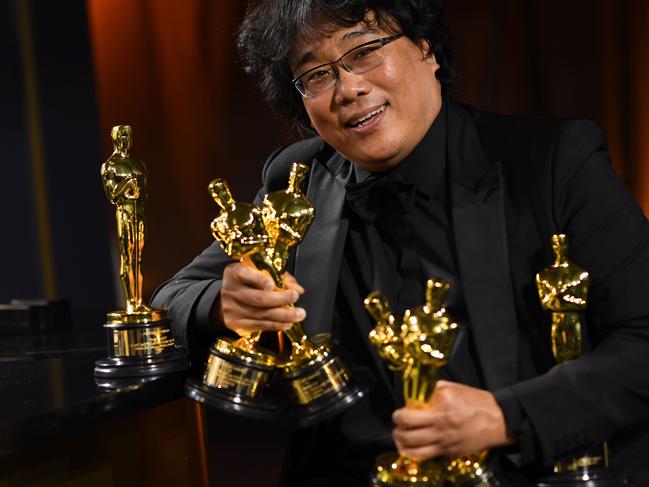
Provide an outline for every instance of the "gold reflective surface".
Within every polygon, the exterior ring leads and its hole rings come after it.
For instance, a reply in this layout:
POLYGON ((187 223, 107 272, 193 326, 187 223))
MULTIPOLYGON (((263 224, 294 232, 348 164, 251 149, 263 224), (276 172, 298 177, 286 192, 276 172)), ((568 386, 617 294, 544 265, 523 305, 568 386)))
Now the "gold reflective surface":
MULTIPOLYGON (((485 468, 485 463, 489 452, 486 450, 481 452, 451 459, 447 465, 448 479, 457 485, 461 485, 466 482, 478 479, 485 480, 485 485, 492 485, 487 482, 491 475, 485 468)), ((479 485, 474 486, 479 487, 479 485)))
POLYGON ((147 196, 147 170, 142 162, 130 156, 129 151, 132 144, 132 134, 130 126, 121 125, 113 127, 111 134, 114 150, 111 156, 101 167, 100 171, 106 196, 116 208, 116 216, 120 264, 119 273, 121 286, 125 296, 126 305, 125 316, 140 312, 154 312, 151 308, 142 303, 142 254, 145 238, 144 202, 147 196))
MULTIPOLYGON (((227 182, 221 179, 215 179, 209 185, 208 189, 211 195, 222 211, 211 223, 212 234, 227 255, 246 264, 269 273, 276 286, 280 287, 282 283, 281 275, 277 272, 268 254, 269 238, 260 209, 252 204, 234 200, 227 182)), ((258 354, 260 362, 266 361, 266 355, 255 347, 261 335, 259 331, 251 332, 241 329, 235 329, 241 337, 236 343, 236 347, 254 354, 258 354)))
POLYGON ((309 169, 305 164, 298 163, 293 165, 286 190, 273 192, 266 195, 262 205, 263 222, 270 238, 267 251, 274 267, 280 276, 285 271, 290 249, 302 241, 316 212, 304 194, 304 185, 309 169))
MULTIPOLYGON (((303 239, 314 216, 314 209, 303 194, 302 185, 309 170, 308 165, 296 163, 292 166, 287 189, 266 194, 261 208, 249 203, 235 201, 226 182, 221 179, 216 179, 209 184, 209 191, 222 210, 218 217, 213 220, 211 227, 214 238, 219 242, 225 253, 233 258, 266 272, 271 276, 277 288, 283 288, 282 274, 284 273, 290 250, 303 239)), ((296 323, 285 333, 292 340, 294 353, 299 353, 303 351, 308 341, 300 323, 296 323)), ((235 330, 243 337, 237 344, 242 348, 253 351, 260 337, 260 331, 249 334, 243 330, 235 330)))
POLYGON ((380 357, 387 362, 390 369, 396 371, 402 371, 407 365, 410 356, 406 353, 404 338, 407 333, 407 325, 403 323, 396 323, 396 322, 386 298, 378 293, 372 293, 366 299, 364 303, 366 309, 377 324, 371 331, 369 335, 369 341, 376 349, 380 357))
MULTIPOLYGON (((402 373, 404 398, 407 406, 414 408, 426 408, 434 391, 438 369, 446 364, 460 327, 447 313, 443 302, 450 285, 443 280, 431 279, 427 283, 424 305, 406 311, 400 323, 395 318, 385 297, 377 292, 370 294, 364 301, 365 308, 377 324, 369 335, 369 340, 391 369, 402 373)), ((486 479, 490 475, 485 467, 488 450, 448 460, 446 465, 434 460, 422 461, 399 454, 384 454, 377 459, 375 477, 380 483, 394 486, 409 485, 440 485, 446 480, 460 485, 464 482, 479 479, 486 479)))
POLYGON ((119 310, 107 313, 108 323, 113 324, 144 324, 156 322, 166 318, 166 312, 163 310, 157 310, 152 309, 148 310, 137 310, 129 313, 127 310, 119 310))
POLYGON ((120 259, 119 272, 120 283, 125 297, 126 308, 108 313, 106 326, 111 332, 113 353, 118 357, 137 357, 163 354, 174 350, 174 341, 169 324, 166 320, 166 311, 153 309, 142 302, 142 254, 146 233, 144 210, 144 202, 147 196, 147 171, 143 162, 132 157, 129 153, 132 142, 132 132, 130 126, 120 125, 112 128, 113 153, 101 167, 100 173, 107 198, 116 208, 116 217, 119 255, 120 259), (159 322, 161 326, 149 326, 159 322))
POLYGON ((382 486, 387 485, 395 487, 440 487, 444 484, 445 474, 441 465, 435 461, 418 461, 401 455, 397 453, 389 452, 378 456, 375 463, 376 467, 375 476, 376 480, 381 483, 374 484, 382 486))
POLYGON ((155 355, 159 355, 174 350, 174 340, 169 326, 161 326, 159 327, 139 327, 124 329, 117 327, 112 329, 113 345, 114 355, 117 357, 135 357, 155 355))
MULTIPOLYGON (((582 354, 582 330, 580 314, 586 310, 589 285, 589 273, 567 259, 569 247, 566 235, 562 234, 554 234, 551 238, 552 248, 556 259, 553 264, 536 275, 537 290, 543 309, 551 313, 551 335, 552 349, 555 360, 560 363, 577 358, 582 354)), ((573 471, 598 465, 608 465, 608 451, 606 443, 600 446, 602 451, 600 455, 585 455, 581 457, 568 459, 557 463, 554 467, 555 473, 573 471)))
MULTIPOLYGON (((429 407, 429 401, 434 390, 439 367, 445 365, 458 331, 458 326, 446 312, 442 302, 450 285, 443 280, 430 279, 427 283, 425 304, 412 310, 406 310, 401 323, 397 323, 386 298, 377 292, 370 294, 364 301, 365 308, 377 324, 369 335, 369 339, 382 358, 387 361, 391 369, 402 373, 404 399, 408 407, 423 408, 429 407)), ((422 461, 399 454, 385 454, 377 457, 375 477, 379 482, 374 485, 441 485, 446 475, 445 469, 436 461, 422 461)))
MULTIPOLYGON (((216 349, 224 354, 241 358, 248 358, 247 364, 226 360, 215 354, 209 354, 207 366, 203 376, 203 383, 211 387, 228 390, 233 395, 245 398, 254 398, 260 396, 268 380, 268 370, 253 368, 247 365, 251 363, 258 364, 257 357, 248 355, 234 346, 229 339, 219 339, 215 345, 216 349)), ((272 366, 274 361, 268 360, 265 365, 272 366)))
MULTIPOLYGON (((277 273, 281 276, 285 270, 288 259, 290 249, 302 241, 315 215, 315 210, 304 194, 304 185, 309 168, 306 164, 298 163, 292 165, 287 190, 272 192, 265 196, 262 207, 263 220, 270 239, 267 252, 277 273)), ((314 348, 304 332, 302 324, 298 322, 283 333, 288 337, 292 345, 290 361, 308 360, 313 356, 314 348)), ((281 278, 279 287, 282 287, 281 278)))
POLYGON ((322 365, 309 374, 304 375, 289 382, 290 389, 295 401, 299 404, 308 404, 320 398, 339 391, 348 383, 350 377, 348 372, 341 360, 337 357, 332 357, 332 359, 322 365))
MULTIPOLYGON (((216 178, 209 186, 210 193, 222 211, 211 223, 212 234, 229 256, 269 274, 279 290, 284 287, 282 276, 285 271, 291 249, 302 241, 315 214, 315 210, 304 194, 304 185, 309 168, 305 163, 295 163, 292 167, 286 189, 269 193, 265 196, 261 208, 252 204, 235 201, 226 182, 216 178)), ((341 361, 332 355, 330 344, 325 339, 314 343, 305 334, 302 324, 298 322, 283 332, 291 342, 291 351, 288 358, 277 363, 287 380, 289 391, 296 403, 303 405, 340 390, 349 382, 349 373, 341 361)), ((269 355, 257 346, 261 333, 235 330, 242 336, 233 345, 229 355, 240 357, 255 357, 253 361, 269 363, 269 355)), ((228 374, 228 369, 221 367, 220 373, 228 374)))
POLYGON ((552 317, 552 326, 551 330, 552 348, 555 359, 559 363, 576 358, 582 354, 582 333, 579 313, 586 309, 589 284, 589 273, 568 260, 568 244, 566 236, 562 234, 554 234, 552 238, 552 246, 555 256, 555 262, 550 266, 536 275, 537 290, 543 309, 550 312, 552 317))

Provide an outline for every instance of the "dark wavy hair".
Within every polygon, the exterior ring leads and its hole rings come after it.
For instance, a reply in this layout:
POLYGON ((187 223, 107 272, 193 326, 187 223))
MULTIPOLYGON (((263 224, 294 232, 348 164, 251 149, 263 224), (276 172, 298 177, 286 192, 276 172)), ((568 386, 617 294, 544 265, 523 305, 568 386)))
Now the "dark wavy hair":
POLYGON ((402 33, 414 42, 424 40, 429 43, 440 67, 436 74, 444 90, 456 81, 457 75, 453 67, 453 60, 444 11, 431 0, 253 0, 248 6, 247 12, 238 32, 237 46, 245 72, 258 78, 264 97, 274 111, 294 122, 297 128, 311 132, 310 122, 301 100, 301 96, 291 84, 292 74, 287 57, 298 40, 310 41, 323 33, 326 25, 349 27, 368 21, 368 12, 373 14, 373 24, 389 33, 402 33))

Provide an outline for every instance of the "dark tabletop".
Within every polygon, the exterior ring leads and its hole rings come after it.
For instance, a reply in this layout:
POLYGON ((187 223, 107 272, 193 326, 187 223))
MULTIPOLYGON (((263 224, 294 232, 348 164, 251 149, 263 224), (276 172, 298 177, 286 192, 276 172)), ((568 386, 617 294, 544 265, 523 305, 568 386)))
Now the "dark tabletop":
POLYGON ((102 390, 95 381, 93 370, 95 360, 106 357, 105 334, 99 333, 64 332, 33 335, 0 335, 0 454, 6 454, 50 440, 59 439, 85 431, 104 421, 145 410, 181 397, 184 374, 174 374, 144 383, 133 383, 111 390, 102 390))

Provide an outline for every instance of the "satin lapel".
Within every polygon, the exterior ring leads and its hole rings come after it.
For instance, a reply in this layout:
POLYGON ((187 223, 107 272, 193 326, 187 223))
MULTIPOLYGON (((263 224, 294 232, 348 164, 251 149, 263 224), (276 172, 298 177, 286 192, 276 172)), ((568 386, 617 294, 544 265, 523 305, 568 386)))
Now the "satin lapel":
MULTIPOLYGON (((307 310, 307 317, 302 324, 309 337, 318 333, 331 332, 336 292, 339 282, 339 274, 348 226, 348 221, 341 218, 345 197, 345 185, 349 182, 351 175, 351 165, 338 155, 334 155, 325 166, 314 160, 311 166, 307 197, 315 208, 315 217, 304 240, 296 249, 294 275, 305 289, 305 293, 298 304, 307 310)), ((369 348, 380 376, 399 405, 400 390, 395 394, 394 382, 387 372, 384 364, 368 340, 364 340, 369 348)), ((357 323, 361 334, 367 337, 372 327, 368 314, 353 317, 353 321, 357 323)), ((356 287, 342 290, 350 296, 355 296, 359 303, 363 300, 356 287)))
POLYGON ((315 208, 315 217, 303 241, 296 249, 294 275, 306 291, 298 304, 307 310, 307 316, 303 323, 306 334, 312 336, 318 333, 331 331, 339 270, 348 226, 348 221, 340 219, 345 199, 345 187, 350 175, 350 164, 346 164, 342 157, 336 154, 324 165, 316 160, 312 162, 307 193, 307 197, 315 208))
POLYGON ((505 214, 504 183, 500 163, 490 164, 482 150, 472 116, 456 107, 449 111, 449 131, 448 160, 451 179, 452 216, 459 271, 469 318, 482 371, 488 388, 494 390, 515 382, 517 378, 518 358, 518 331, 509 264, 505 214))

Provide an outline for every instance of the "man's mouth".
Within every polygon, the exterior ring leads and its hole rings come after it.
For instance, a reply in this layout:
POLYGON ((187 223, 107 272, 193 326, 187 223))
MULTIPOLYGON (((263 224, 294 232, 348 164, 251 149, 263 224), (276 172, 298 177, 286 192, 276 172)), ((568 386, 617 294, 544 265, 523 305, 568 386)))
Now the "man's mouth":
POLYGON ((387 103, 366 114, 359 118, 353 119, 347 123, 349 127, 355 128, 364 126, 370 124, 374 119, 376 117, 384 111, 387 106, 387 103))

